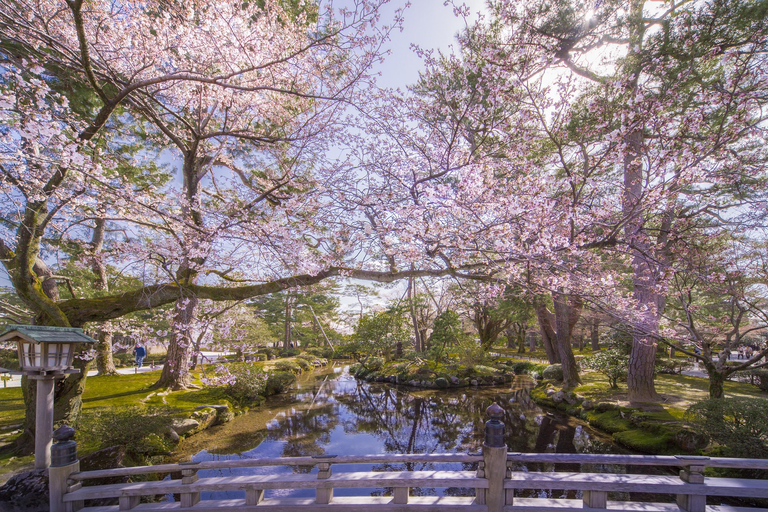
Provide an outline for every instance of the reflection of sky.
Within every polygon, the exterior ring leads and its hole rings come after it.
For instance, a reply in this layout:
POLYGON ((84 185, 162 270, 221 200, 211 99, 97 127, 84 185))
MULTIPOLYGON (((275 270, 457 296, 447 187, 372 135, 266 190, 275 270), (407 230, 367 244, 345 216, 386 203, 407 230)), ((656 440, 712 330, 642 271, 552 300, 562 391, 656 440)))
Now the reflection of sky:
MULTIPOLYGON (((291 398, 301 397, 301 403, 293 403, 280 411, 266 424, 266 437, 256 446, 243 447, 240 454, 220 455, 203 450, 192 457, 193 461, 258 459, 291 456, 334 455, 369 455, 391 453, 423 453, 478 452, 481 446, 485 408, 494 400, 508 409, 507 440, 511 451, 531 451, 537 440, 544 442, 548 452, 559 448, 558 438, 565 431, 574 432, 571 452, 605 452, 608 448, 585 428, 568 426, 550 414, 546 422, 542 422, 543 412, 525 405, 519 389, 483 388, 468 388, 438 392, 414 392, 377 384, 359 383, 347 373, 330 373, 330 369, 326 380, 314 376, 300 383, 291 398)), ((333 472, 412 470, 460 470, 475 469, 456 463, 452 464, 367 464, 333 465, 333 472)), ((317 474, 317 469, 270 466, 219 470, 200 470, 200 476, 231 476, 302 473, 317 474)), ((361 488, 357 489, 334 489, 334 496, 364 496, 390 494, 388 489, 361 488)), ((315 497, 315 489, 267 490, 264 497, 315 497)), ((467 489, 412 489, 412 495, 471 495, 474 491, 467 489)), ((203 493, 202 499, 244 499, 244 491, 203 493)), ((241 417, 234 421, 248 420, 241 417)))

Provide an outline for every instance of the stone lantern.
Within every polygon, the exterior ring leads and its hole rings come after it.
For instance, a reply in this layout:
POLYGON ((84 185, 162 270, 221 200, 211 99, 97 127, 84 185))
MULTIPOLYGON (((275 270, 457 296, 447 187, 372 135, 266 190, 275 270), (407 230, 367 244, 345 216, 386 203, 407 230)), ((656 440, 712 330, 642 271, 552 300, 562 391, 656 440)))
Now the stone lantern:
POLYGON ((83 343, 95 343, 96 340, 84 334, 83 329, 27 325, 12 325, 5 325, 5 329, 0 335, 0 342, 15 342, 17 345, 21 374, 37 381, 35 431, 35 469, 43 469, 50 466, 50 449, 52 444, 54 383, 55 379, 64 378, 67 374, 79 372, 71 367, 76 345, 83 343))

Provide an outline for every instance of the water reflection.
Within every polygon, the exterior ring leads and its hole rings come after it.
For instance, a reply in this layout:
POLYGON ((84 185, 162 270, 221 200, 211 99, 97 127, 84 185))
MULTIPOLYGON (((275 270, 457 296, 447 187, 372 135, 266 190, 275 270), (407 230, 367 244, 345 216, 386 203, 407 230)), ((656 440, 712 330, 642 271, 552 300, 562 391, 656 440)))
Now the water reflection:
MULTIPOLYGON (((178 458, 196 461, 272 457, 335 455, 358 455, 392 453, 452 453, 479 452, 482 446, 486 408, 496 401, 503 408, 508 451, 578 453, 615 453, 619 451, 608 440, 568 418, 543 411, 532 402, 528 393, 533 383, 528 378, 519 378, 508 387, 478 388, 439 391, 429 390, 418 391, 386 385, 358 382, 345 371, 336 368, 312 374, 300 380, 292 392, 272 399, 259 409, 237 418, 232 422, 194 436, 184 444, 178 458)), ((476 469, 459 464, 409 463, 410 464, 345 465, 342 471, 454 469, 476 469)), ((316 472, 315 468, 270 467, 201 472, 201 476, 216 476, 277 473, 296 471, 316 472)), ((472 489, 413 489, 411 494, 473 495, 472 489)), ((333 493, 338 496, 388 494, 388 489, 338 489, 333 493)), ((267 491, 267 496, 312 497, 315 490, 267 491)), ((243 493, 223 492, 207 496, 216 499, 241 498, 243 493)), ((557 468, 563 470, 579 470, 575 468, 557 468)), ((553 470, 542 467, 532 469, 553 470)))

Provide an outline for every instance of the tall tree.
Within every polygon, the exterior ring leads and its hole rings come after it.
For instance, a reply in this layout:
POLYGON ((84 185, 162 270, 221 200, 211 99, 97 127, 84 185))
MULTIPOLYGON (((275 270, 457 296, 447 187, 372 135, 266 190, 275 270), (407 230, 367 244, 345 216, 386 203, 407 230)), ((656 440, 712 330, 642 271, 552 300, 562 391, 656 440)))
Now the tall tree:
MULTIPOLYGON (((310 172, 309 155, 324 149, 326 129, 337 120, 341 106, 354 102, 359 87, 367 83, 367 70, 379 54, 387 29, 371 35, 368 28, 379 19, 379 2, 360 1, 341 13, 321 12, 313 2, 231 2, 174 4, 166 2, 119 3, 44 0, 6 2, 0 11, 0 49, 2 53, 0 119, 4 128, 0 182, 4 196, 0 257, 18 294, 35 315, 37 324, 80 326, 171 303, 178 303, 176 329, 185 330, 192 306, 201 299, 238 300, 322 280, 342 273, 348 251, 332 242, 342 238, 312 227, 312 213, 322 202, 305 195, 274 201, 264 174, 284 164, 310 172), (144 283, 130 290, 95 298, 62 299, 45 255, 56 248, 54 232, 68 232, 104 197, 110 197, 111 217, 125 232, 122 262, 144 283), (243 177, 235 170, 249 161, 238 148, 227 154, 229 175, 201 172, 213 155, 189 152, 185 189, 181 179, 151 198, 120 174, 112 147, 131 137, 142 137, 149 151, 133 155, 138 162, 176 137, 191 144, 222 144, 216 137, 238 131, 267 135, 255 142, 275 143, 269 155, 253 161, 243 177), (68 76, 98 99, 77 110, 54 86, 68 76), (152 122, 153 131, 131 132, 106 129, 119 126, 117 119, 152 122), (200 123, 218 124, 220 131, 205 132, 185 115, 198 108, 200 123), (232 279, 234 265, 260 271, 245 278, 232 279), (202 285, 192 279, 203 271, 213 276, 202 285), (193 134, 188 139, 173 130, 179 127, 193 134), (206 175, 206 190, 195 188, 206 175), (216 96, 218 104, 200 101, 216 96), (316 30, 306 29, 314 18, 316 30), (211 220, 196 221, 198 214, 211 220)), ((57 390, 57 418, 75 421, 85 377, 70 377, 57 390)), ((28 408, 24 439, 33 438, 34 400, 28 408)), ((358 270, 358 277, 399 278, 397 274, 358 270)))

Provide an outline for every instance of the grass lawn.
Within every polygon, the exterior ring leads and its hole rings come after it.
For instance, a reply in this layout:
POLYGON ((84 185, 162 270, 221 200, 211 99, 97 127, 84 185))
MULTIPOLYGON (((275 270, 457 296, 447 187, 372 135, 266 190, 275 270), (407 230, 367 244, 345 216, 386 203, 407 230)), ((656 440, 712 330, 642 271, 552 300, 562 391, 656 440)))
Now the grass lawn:
MULTIPOLYGON (((83 418, 100 410, 124 409, 142 405, 167 408, 172 416, 187 417, 198 405, 223 403, 225 398, 220 388, 204 388, 188 391, 166 392, 162 390, 154 390, 150 388, 159 378, 160 370, 137 374, 88 377, 83 398, 83 418)), ((18 429, 23 423, 25 411, 21 387, 0 388, 0 445, 4 441, 14 438, 18 429)), ((0 458, 0 483, 4 480, 3 475, 17 471, 33 463, 33 456, 13 457, 6 455, 0 458)), ((90 451, 88 445, 80 445, 80 453, 84 454, 90 451)), ((199 372, 192 372, 195 378, 199 377, 199 372)))
MULTIPOLYGON (((659 412, 666 411, 665 415, 671 419, 681 419, 686 409, 693 403, 709 397, 709 381, 705 378, 681 375, 658 374, 655 380, 655 388, 662 398, 661 403, 649 409, 659 412)), ((626 384, 619 384, 619 389, 611 389, 606 377, 596 372, 585 372, 580 375, 583 383, 574 390, 578 393, 595 401, 612 402, 622 406, 629 406, 626 384)), ((747 383, 726 381, 724 387, 725 397, 751 397, 768 399, 768 395, 755 386, 747 383)))

